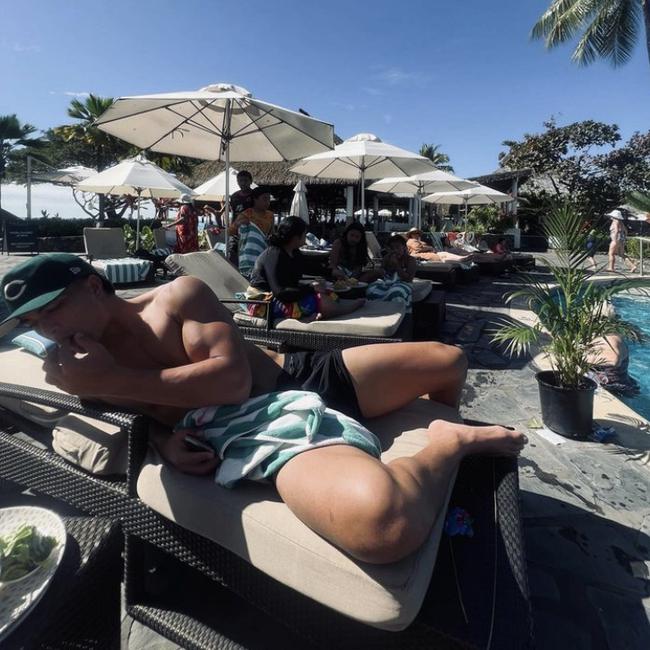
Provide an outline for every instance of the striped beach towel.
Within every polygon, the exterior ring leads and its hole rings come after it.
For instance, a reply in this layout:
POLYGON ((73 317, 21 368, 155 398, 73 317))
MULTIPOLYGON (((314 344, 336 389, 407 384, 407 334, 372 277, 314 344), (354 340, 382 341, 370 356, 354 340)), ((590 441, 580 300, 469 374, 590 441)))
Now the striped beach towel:
POLYGON ((240 405, 206 407, 190 411, 176 426, 176 430, 184 430, 211 445, 222 461, 215 475, 215 483, 230 488, 244 478, 259 481, 265 481, 278 472, 284 464, 299 453, 319 447, 341 444, 352 445, 379 459, 381 446, 377 437, 355 420, 339 412, 327 408, 318 394, 305 391, 290 390, 266 394, 251 398, 240 405))
POLYGON ((412 285, 399 279, 397 274, 386 275, 386 276, 371 283, 368 287, 366 293, 367 300, 392 301, 403 302, 406 307, 406 313, 411 313, 412 295, 412 285))
POLYGON ((92 264, 94 268, 104 275, 112 284, 126 284, 145 281, 152 267, 152 261, 135 258, 120 258, 116 259, 111 259, 93 260, 92 264))
POLYGON ((240 273, 248 278, 258 257, 267 247, 267 241, 265 235, 258 226, 252 223, 242 224, 239 228, 239 235, 240 239, 239 244, 238 264, 240 273))

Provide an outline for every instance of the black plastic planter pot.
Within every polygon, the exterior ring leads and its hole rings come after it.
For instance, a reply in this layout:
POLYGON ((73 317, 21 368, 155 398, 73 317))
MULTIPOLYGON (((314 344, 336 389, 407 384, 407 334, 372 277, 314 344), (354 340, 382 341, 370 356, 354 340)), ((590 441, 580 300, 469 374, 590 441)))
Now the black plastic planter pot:
POLYGON ((539 387, 542 420, 547 427, 554 432, 569 438, 584 439, 591 433, 593 420, 593 400, 596 384, 592 379, 584 378, 585 387, 576 389, 563 388, 556 385, 554 371, 543 371, 536 374, 539 387))

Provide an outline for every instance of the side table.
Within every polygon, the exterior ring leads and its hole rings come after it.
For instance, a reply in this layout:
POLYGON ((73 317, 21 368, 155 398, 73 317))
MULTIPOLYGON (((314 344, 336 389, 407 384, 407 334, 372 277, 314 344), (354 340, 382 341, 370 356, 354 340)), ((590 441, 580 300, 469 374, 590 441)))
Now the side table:
POLYGON ((66 648, 108 650, 119 647, 120 631, 120 586, 122 574, 121 553, 123 549, 123 538, 119 522, 104 518, 81 516, 73 509, 59 501, 46 497, 36 497, 9 490, 4 482, 0 494, 0 507, 21 506, 36 506, 50 509, 61 516, 65 524, 67 535, 66 549, 60 565, 43 597, 0 645, 11 650, 60 650, 66 648))

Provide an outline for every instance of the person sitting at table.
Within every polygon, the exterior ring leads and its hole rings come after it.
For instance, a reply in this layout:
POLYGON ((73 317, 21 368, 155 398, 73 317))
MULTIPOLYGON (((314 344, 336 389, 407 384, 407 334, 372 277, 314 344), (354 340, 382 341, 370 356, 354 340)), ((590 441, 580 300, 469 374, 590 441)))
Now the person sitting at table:
POLYGON ((415 258, 410 255, 406 240, 401 236, 394 233, 391 237, 388 244, 388 249, 383 259, 382 265, 386 274, 391 274, 396 275, 399 280, 409 283, 413 281, 417 268, 417 264, 415 258))
POLYGON ((251 193, 253 206, 238 214, 230 226, 228 230, 229 235, 234 236, 238 234, 240 225, 247 223, 251 223, 257 226, 265 236, 269 236, 273 228, 274 218, 273 212, 269 210, 271 195, 269 189, 258 185, 251 193))
POLYGON ((384 274, 381 270, 364 270, 369 261, 368 248, 364 227, 358 222, 352 222, 345 229, 340 237, 333 242, 329 260, 329 266, 332 276, 336 280, 344 280, 348 278, 354 278, 363 282, 371 282, 379 278, 384 274))
MULTIPOLYGON (((347 314, 353 312, 365 303, 365 299, 351 300, 338 300, 336 294, 328 291, 322 283, 302 284, 303 264, 302 254, 299 249, 305 242, 307 225, 301 218, 292 216, 284 219, 277 228, 277 233, 271 236, 270 245, 257 259, 250 277, 250 288, 246 295, 252 299, 268 293, 272 294, 271 305, 274 318, 289 318, 313 320, 325 319, 347 314)), ((252 315, 261 315, 266 305, 251 305, 248 312, 252 315)))

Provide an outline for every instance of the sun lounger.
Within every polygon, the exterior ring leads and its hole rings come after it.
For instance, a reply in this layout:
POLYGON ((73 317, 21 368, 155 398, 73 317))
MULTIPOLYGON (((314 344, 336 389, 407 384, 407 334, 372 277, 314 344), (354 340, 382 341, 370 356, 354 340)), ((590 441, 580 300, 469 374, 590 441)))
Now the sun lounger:
POLYGON ((110 281, 115 284, 127 284, 147 281, 153 279, 154 269, 154 261, 130 257, 127 253, 124 234, 121 228, 83 228, 83 234, 86 254, 92 265, 110 281))
MULTIPOLYGON (((147 444, 145 418, 85 407, 76 398, 0 383, 0 395, 21 401, 14 415, 0 406, 0 481, 11 481, 63 500, 87 513, 121 520, 126 536, 126 612, 182 646, 198 648, 245 647, 251 622, 278 621, 265 647, 335 648, 484 647, 490 637, 494 647, 526 648, 530 640, 530 612, 520 528, 516 460, 473 458, 462 463, 449 505, 464 507, 475 520, 475 538, 441 537, 443 517, 439 518, 427 542, 415 554, 394 565, 372 566, 353 561, 302 525, 278 498, 272 487, 254 483, 231 492, 217 487, 209 480, 183 475, 164 465, 147 444), (128 433, 128 481, 99 477, 75 467, 52 451, 47 429, 27 419, 36 407, 23 405, 25 401, 45 403, 42 410, 70 418, 69 411, 92 416, 100 429, 108 423, 128 433), (197 587, 209 582, 200 611, 187 610, 192 594, 179 589, 176 579, 163 588, 170 560, 181 575, 194 574, 197 587), (40 450, 23 435, 35 435, 43 445, 40 450), (156 552, 163 551, 167 560, 159 565, 156 552)), ((421 428, 437 417, 457 419, 455 412, 427 400, 419 400, 392 415, 367 422, 385 444, 384 459, 416 453, 427 440, 421 428), (410 429, 393 441, 391 433, 410 429)), ((0 382, 18 370, 21 381, 44 382, 22 352, 0 353, 0 382)))
POLYGON ((295 319, 282 319, 274 322, 251 316, 241 310, 240 305, 245 302, 241 297, 248 287, 248 281, 228 262, 216 252, 200 252, 181 255, 170 255, 165 262, 171 270, 181 275, 191 275, 204 281, 223 302, 232 308, 235 321, 248 339, 261 344, 283 344, 306 349, 330 349, 347 347, 375 342, 392 342, 411 338, 411 321, 405 318, 404 306, 398 303, 369 302, 361 308, 346 316, 306 323, 295 319))

